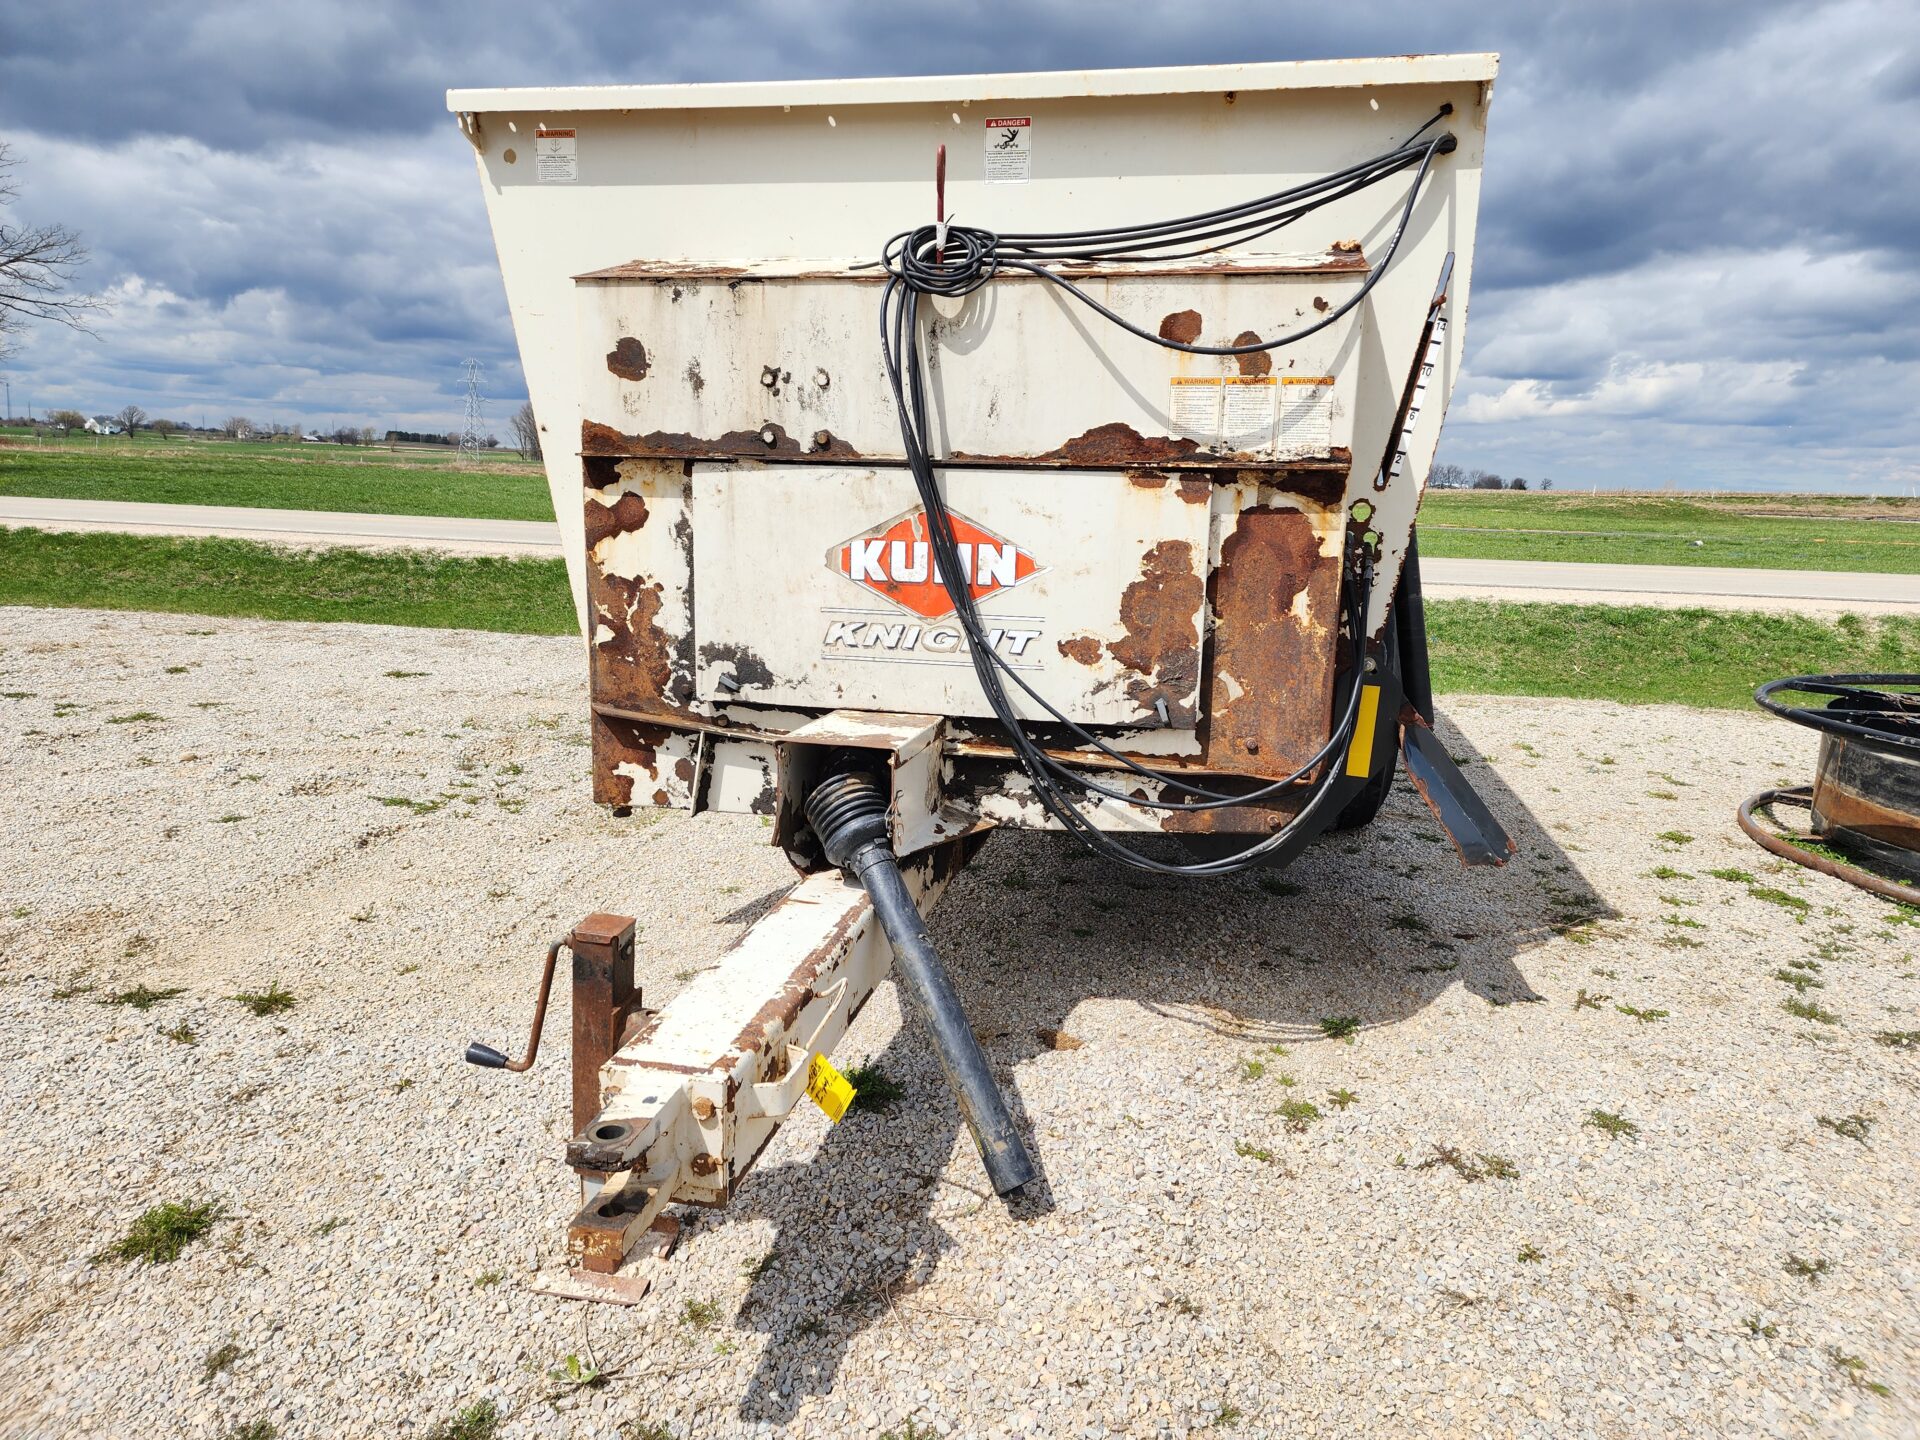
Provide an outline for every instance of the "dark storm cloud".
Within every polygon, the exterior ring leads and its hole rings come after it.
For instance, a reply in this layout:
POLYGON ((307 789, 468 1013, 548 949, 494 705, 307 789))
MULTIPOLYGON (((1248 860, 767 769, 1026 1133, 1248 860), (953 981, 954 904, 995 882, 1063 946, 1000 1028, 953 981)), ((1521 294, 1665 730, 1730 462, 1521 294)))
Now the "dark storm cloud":
POLYGON ((816 77, 1235 61, 1441 50, 1499 49, 1466 378, 1445 444, 1448 457, 1508 470, 1735 481, 1784 454, 1809 478, 1856 484, 1920 481, 1908 396, 1920 385, 1912 305, 1920 296, 1920 24, 1906 0, 1545 6, 1520 0, 1334 7, 1078 3, 1062 0, 948 6, 755 0, 688 5, 514 4, 95 4, 0 17, 0 128, 26 161, 22 218, 59 218, 82 227, 96 252, 95 283, 117 287, 121 305, 99 344, 39 331, 17 368, 97 409, 112 399, 274 405, 303 413, 452 424, 458 359, 483 358, 500 404, 518 390, 517 365, 469 156, 443 110, 448 86, 816 77))

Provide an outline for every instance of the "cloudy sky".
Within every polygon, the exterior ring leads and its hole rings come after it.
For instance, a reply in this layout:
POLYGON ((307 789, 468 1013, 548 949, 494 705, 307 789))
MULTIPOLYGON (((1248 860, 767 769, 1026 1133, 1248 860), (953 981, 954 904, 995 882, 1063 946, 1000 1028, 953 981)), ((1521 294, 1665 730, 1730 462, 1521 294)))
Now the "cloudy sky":
POLYGON ((490 414, 500 421, 525 396, 470 153, 443 104, 449 86, 751 79, 1220 62, 1486 49, 1504 54, 1492 115, 1466 379, 1454 399, 1441 458, 1559 484, 1906 490, 1920 481, 1920 15, 1912 0, 1551 4, 1536 0, 1330 6, 979 0, 969 5, 802 0, 509 4, 90 0, 90 4, 0 9, 0 132, 20 161, 14 221, 59 221, 80 229, 94 256, 85 278, 114 302, 95 339, 40 326, 4 364, 16 407, 112 410, 132 401, 161 416, 449 429, 459 424, 459 360, 473 354, 487 365, 490 414))

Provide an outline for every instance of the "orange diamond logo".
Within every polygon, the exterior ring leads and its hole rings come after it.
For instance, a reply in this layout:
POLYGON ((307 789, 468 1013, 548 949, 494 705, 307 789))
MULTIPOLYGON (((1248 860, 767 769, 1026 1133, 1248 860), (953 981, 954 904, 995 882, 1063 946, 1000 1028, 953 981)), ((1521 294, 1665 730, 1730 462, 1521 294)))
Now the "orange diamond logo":
MULTIPOLYGON (((955 611, 933 556, 925 509, 917 509, 830 549, 827 560, 829 567, 856 584, 916 615, 934 621, 955 611)), ((1040 570, 1034 558, 1018 546, 956 513, 950 517, 962 565, 976 601, 1020 584, 1040 570)))

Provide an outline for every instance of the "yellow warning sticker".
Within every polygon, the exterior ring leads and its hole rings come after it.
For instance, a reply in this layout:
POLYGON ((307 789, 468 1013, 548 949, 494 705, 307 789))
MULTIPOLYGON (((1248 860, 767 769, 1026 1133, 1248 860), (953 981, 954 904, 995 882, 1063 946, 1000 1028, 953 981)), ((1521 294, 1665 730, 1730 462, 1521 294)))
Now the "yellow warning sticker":
POLYGON ((854 1086, 823 1055, 815 1054, 810 1062, 806 1094, 835 1124, 843 1118, 855 1095, 854 1086))

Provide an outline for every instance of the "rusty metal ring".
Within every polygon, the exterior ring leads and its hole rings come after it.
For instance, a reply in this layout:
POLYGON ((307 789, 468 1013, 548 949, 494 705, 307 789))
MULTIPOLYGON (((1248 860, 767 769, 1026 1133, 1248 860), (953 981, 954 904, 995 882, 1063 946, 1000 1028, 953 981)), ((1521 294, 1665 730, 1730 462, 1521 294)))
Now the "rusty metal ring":
POLYGON ((1743 831, 1766 850, 1803 866, 1839 879, 1899 903, 1920 908, 1920 889, 1885 879, 1860 867, 1833 860, 1806 849, 1765 830, 1752 816, 1756 809, 1781 804, 1811 809, 1812 786, 1801 786, 1788 789, 1769 789, 1752 796, 1738 807, 1737 820, 1743 831))

